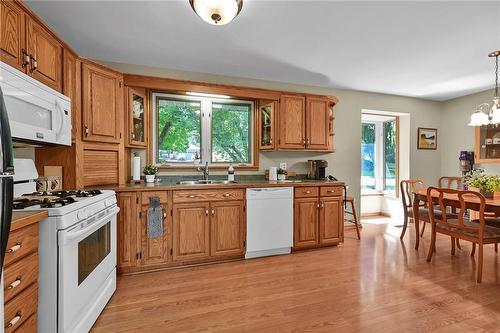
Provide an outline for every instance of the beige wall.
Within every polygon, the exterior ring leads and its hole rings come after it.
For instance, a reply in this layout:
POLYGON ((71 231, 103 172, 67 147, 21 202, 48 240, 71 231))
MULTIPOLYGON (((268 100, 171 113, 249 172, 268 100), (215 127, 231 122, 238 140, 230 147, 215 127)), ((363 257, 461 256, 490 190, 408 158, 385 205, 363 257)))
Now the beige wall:
POLYGON ((331 95, 337 96, 340 100, 335 109, 335 139, 336 152, 329 154, 286 152, 278 152, 260 153, 260 172, 282 161, 287 162, 289 170, 305 173, 307 159, 326 159, 329 164, 327 172, 346 182, 350 187, 350 193, 359 199, 360 187, 360 161, 361 109, 367 109, 405 113, 410 115, 410 177, 421 178, 430 183, 434 183, 440 174, 441 166, 440 154, 442 145, 439 146, 437 151, 416 150, 416 143, 417 127, 434 127, 441 131, 440 125, 441 117, 440 112, 442 103, 413 98, 347 90, 298 85, 278 82, 179 71, 174 70, 100 61, 101 63, 126 73, 149 75, 179 79, 281 90, 331 95))
MULTIPOLYGON (((482 92, 450 100, 443 103, 442 112, 442 123, 446 125, 442 129, 440 137, 441 141, 441 146, 447 148, 442 150, 441 159, 441 173, 444 175, 460 175, 458 156, 461 150, 474 150, 475 138, 475 128, 466 125, 470 120, 470 116, 474 111, 476 106, 485 102, 491 103, 494 93, 493 89, 482 92)), ((484 168, 488 174, 500 174, 500 164, 484 164, 479 166, 484 168)))

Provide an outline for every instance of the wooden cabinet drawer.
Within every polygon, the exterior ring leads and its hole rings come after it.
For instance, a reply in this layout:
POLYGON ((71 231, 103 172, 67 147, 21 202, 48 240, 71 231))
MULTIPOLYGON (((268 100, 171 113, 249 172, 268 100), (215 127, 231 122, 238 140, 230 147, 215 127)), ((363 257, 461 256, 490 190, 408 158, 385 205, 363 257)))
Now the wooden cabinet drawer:
POLYGON ((149 192, 142 192, 141 196, 142 198, 141 199, 142 205, 149 205, 149 198, 152 197, 159 197, 161 203, 167 203, 168 199, 168 193, 165 191, 157 191, 151 192, 147 191, 149 192))
POLYGON ((6 252, 5 257, 5 261, 4 265, 7 266, 17 260, 29 254, 37 251, 38 245, 38 224, 33 224, 17 230, 10 233, 6 252))
POLYGON ((295 197, 298 198, 317 197, 318 197, 319 193, 319 188, 317 187, 299 187, 295 189, 295 197))
POLYGON ((36 313, 38 300, 37 296, 37 284, 32 284, 29 288, 25 290, 17 296, 7 303, 5 305, 5 311, 4 322, 5 332, 8 333, 13 332, 21 326, 25 322, 30 318, 30 316, 36 313))
POLYGON ((229 189, 225 190, 221 189, 222 190, 196 190, 174 191, 173 198, 174 203, 184 203, 206 201, 238 200, 244 200, 245 196, 244 190, 240 189, 229 189))
POLYGON ((7 302, 24 290, 34 282, 37 280, 38 272, 38 255, 36 252, 10 265, 5 267, 4 272, 4 302, 7 302))
POLYGON ((342 196, 343 194, 343 187, 341 186, 322 186, 320 189, 320 196, 324 197, 325 196, 342 196))

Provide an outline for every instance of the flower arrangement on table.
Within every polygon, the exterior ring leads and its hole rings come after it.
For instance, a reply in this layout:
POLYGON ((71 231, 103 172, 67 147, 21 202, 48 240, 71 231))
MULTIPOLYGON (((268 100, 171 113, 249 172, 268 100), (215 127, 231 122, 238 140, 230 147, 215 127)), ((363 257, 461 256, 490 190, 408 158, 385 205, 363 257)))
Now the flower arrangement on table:
POLYGON ((465 178, 465 181, 471 191, 472 190, 476 189, 486 197, 491 198, 495 196, 495 192, 500 192, 500 176, 496 175, 485 175, 483 170, 476 170, 470 175, 465 178))

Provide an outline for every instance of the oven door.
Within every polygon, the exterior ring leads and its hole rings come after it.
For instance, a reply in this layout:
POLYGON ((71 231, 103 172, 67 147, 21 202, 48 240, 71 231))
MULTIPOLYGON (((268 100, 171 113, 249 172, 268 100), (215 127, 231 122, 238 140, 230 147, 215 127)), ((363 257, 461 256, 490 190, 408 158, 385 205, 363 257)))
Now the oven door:
POLYGON ((90 317, 95 316, 94 321, 100 313, 100 309, 96 309, 98 300, 102 299, 101 295, 110 275, 115 272, 116 262, 116 216, 120 208, 113 206, 70 228, 58 232, 58 250, 59 254, 58 265, 58 332, 70 332, 82 325, 81 321, 88 321, 90 317))

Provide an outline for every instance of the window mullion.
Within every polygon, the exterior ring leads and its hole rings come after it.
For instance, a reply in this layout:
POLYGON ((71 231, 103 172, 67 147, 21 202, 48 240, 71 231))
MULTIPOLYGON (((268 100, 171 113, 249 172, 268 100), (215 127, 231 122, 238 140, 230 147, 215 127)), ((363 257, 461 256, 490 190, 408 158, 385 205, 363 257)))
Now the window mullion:
POLYGON ((211 100, 207 98, 202 100, 202 156, 201 160, 204 165, 207 161, 211 165, 211 112, 212 114, 211 105, 211 100))

